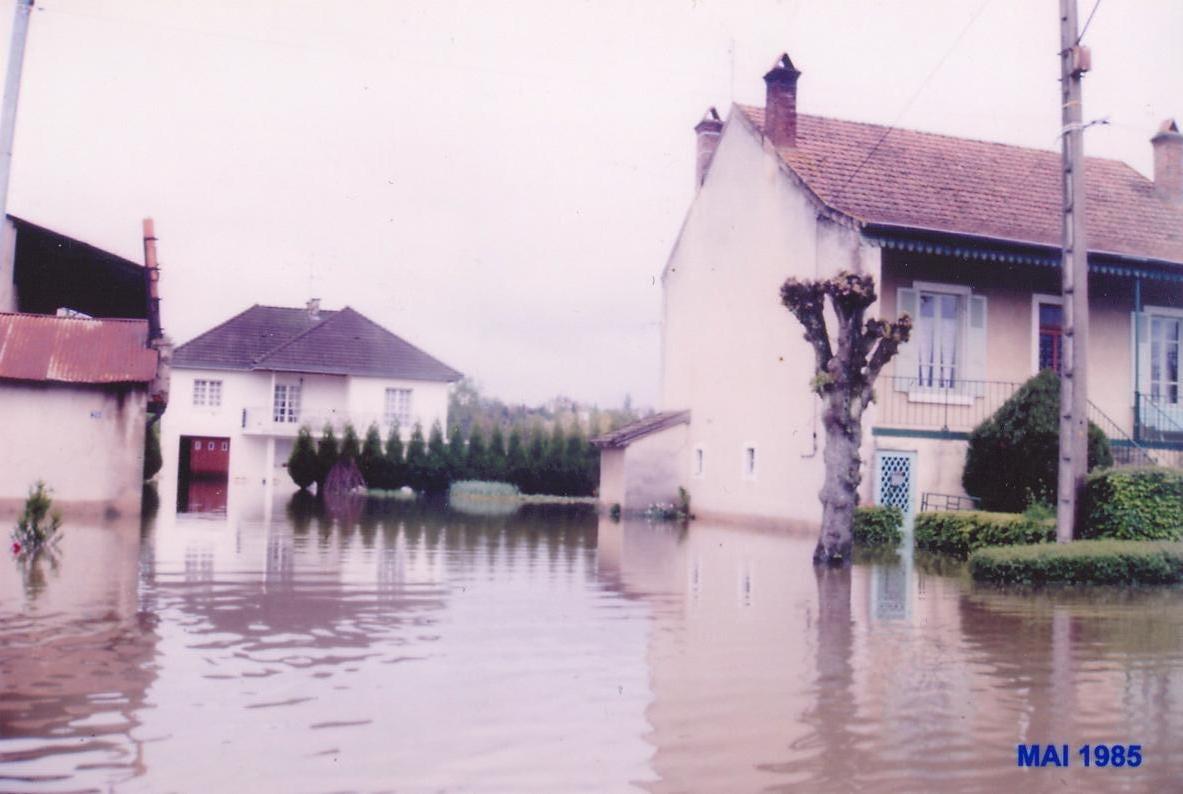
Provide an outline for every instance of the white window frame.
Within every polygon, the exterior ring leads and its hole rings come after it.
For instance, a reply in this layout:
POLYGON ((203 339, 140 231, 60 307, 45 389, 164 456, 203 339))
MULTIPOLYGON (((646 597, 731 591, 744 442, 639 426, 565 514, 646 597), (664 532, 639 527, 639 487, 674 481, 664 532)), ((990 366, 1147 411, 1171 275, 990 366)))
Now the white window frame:
MULTIPOLYGON (((967 342, 969 331, 969 302, 974 292, 969 286, 927 281, 913 281, 911 289, 916 292, 917 316, 913 323, 913 338, 917 347, 917 364, 919 368, 919 340, 916 334, 920 322, 919 307, 922 293, 955 294, 961 298, 958 322, 958 355, 957 376, 958 382, 965 380, 961 374, 967 362, 967 342)), ((920 385, 917 370, 917 385, 908 391, 908 402, 959 405, 973 405, 974 395, 952 393, 952 389, 925 386, 920 385)))
POLYGON ((1064 303, 1061 295, 1033 293, 1031 304, 1031 353, 1030 364, 1032 376, 1039 373, 1039 332, 1040 328, 1039 313, 1040 304, 1058 305, 1063 307, 1064 303))
POLYGON ((413 423, 413 408, 414 390, 409 387, 387 387, 384 392, 385 400, 383 417, 385 426, 390 427, 397 421, 400 428, 405 429, 411 427, 413 423), (392 407, 392 398, 399 394, 405 394, 405 400, 400 412, 397 397, 392 407))
POLYGON ((194 407, 204 407, 217 408, 221 406, 222 400, 222 379, 196 378, 193 382, 193 396, 192 403, 194 407))
POLYGON ((699 480, 705 476, 705 447, 702 445, 697 445, 693 448, 691 466, 691 476, 699 480))
MULTIPOLYGON (((1172 307, 1144 305, 1141 313, 1146 317, 1147 349, 1147 356, 1152 359, 1148 362, 1148 370, 1144 373, 1146 390, 1143 394, 1147 396, 1151 394, 1153 365, 1152 354, 1152 321, 1155 317, 1175 319, 1183 323, 1183 309, 1172 307)), ((1181 363, 1179 377, 1180 377, 1179 388, 1180 393, 1178 402, 1164 404, 1183 406, 1183 363, 1181 363)), ((1136 383, 1135 391, 1141 391, 1141 385, 1136 383)))
POLYGON ((760 457, 759 456, 759 448, 757 444, 753 442, 746 442, 741 446, 740 467, 741 478, 747 481, 755 481, 758 477, 760 457), (748 464, 748 454, 750 450, 751 454, 751 458, 752 464, 750 470, 748 464))
POLYGON ((302 392, 302 384, 298 382, 275 382, 272 391, 272 421, 276 424, 295 424, 300 421, 302 392), (282 388, 284 396, 281 404, 280 395, 282 388))

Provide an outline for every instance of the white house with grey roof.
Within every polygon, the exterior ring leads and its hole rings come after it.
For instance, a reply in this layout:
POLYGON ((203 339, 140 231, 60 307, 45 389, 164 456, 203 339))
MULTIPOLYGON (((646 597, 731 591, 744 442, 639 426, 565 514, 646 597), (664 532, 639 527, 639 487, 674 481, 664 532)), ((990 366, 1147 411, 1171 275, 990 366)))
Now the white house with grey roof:
POLYGON ((337 311, 321 310, 315 300, 304 309, 255 305, 176 349, 173 360, 173 403, 161 427, 165 473, 179 482, 178 507, 193 510, 225 508, 228 490, 235 484, 294 486, 285 469, 298 430, 307 425, 318 437, 327 423, 339 436, 349 423, 363 436, 370 424, 377 424, 384 439, 396 421, 406 437, 417 422, 427 431, 435 421, 446 427, 449 385, 462 374, 347 306, 337 311))

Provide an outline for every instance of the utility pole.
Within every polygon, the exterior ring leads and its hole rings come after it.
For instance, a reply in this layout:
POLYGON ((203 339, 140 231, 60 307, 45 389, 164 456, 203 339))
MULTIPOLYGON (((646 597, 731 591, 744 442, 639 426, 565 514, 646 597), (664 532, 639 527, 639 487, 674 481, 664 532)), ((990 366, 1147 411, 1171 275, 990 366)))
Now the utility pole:
POLYGON ((16 115, 27 35, 31 13, 35 0, 16 0, 11 41, 2 104, 0 111, 0 225, 4 224, 7 214, 8 187, 9 183, 14 142, 16 115))
POLYGON ((1060 0, 1062 95, 1062 132, 1063 222, 1062 283, 1065 353, 1064 370, 1062 374, 1058 477, 1057 542, 1063 543, 1073 541, 1078 498, 1088 466, 1087 413, 1088 278, 1081 79, 1090 66, 1089 49, 1079 44, 1076 0, 1060 0))

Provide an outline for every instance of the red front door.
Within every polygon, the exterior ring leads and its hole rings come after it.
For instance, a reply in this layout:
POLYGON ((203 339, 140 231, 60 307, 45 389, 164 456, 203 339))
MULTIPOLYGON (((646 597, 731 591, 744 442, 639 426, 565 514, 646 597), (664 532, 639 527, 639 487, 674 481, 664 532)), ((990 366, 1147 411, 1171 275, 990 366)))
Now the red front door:
POLYGON ((213 437, 190 437, 188 441, 190 466, 189 472, 194 475, 228 475, 229 467, 229 439, 213 437))

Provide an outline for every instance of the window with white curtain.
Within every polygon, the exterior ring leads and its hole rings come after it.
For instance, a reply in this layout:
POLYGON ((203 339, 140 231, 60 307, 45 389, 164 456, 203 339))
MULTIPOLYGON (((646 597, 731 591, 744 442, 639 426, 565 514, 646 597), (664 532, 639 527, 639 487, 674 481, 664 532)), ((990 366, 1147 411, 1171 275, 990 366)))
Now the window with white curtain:
POLYGON ((273 421, 277 423, 295 423, 299 421, 301 388, 299 384, 291 384, 277 383, 274 390, 273 411, 273 421))
POLYGON ((918 307, 914 339, 917 345, 917 375, 920 387, 928 388, 953 388, 962 376, 962 353, 963 297, 957 294, 921 291, 917 295, 918 307))
POLYGON ((385 392, 385 411, 384 416, 386 425, 392 425, 396 422, 404 429, 412 424, 412 390, 404 388, 388 388, 385 392))

